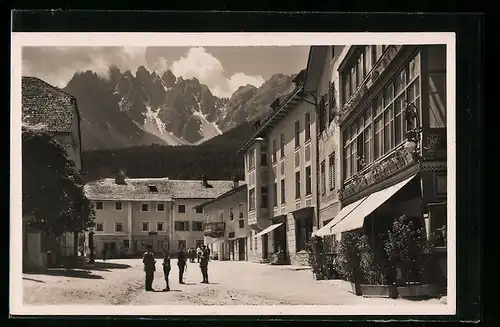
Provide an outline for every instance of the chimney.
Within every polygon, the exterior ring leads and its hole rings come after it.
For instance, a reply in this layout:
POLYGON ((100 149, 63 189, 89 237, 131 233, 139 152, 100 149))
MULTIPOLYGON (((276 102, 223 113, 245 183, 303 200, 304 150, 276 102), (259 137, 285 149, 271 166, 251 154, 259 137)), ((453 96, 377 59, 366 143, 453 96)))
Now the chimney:
POLYGON ((239 180, 237 176, 235 175, 234 174, 232 179, 233 183, 233 188, 237 188, 239 185, 239 180))
POLYGON ((261 124, 261 121, 260 120, 256 120, 253 125, 254 129, 254 132, 256 132, 259 128, 261 124))
POLYGON ((116 174, 115 179, 115 183, 118 185, 124 185, 126 184, 125 180, 126 178, 125 171, 122 169, 116 174))
POLYGON ((213 188, 213 186, 208 183, 208 179, 206 175, 202 175, 202 185, 206 188, 213 188))

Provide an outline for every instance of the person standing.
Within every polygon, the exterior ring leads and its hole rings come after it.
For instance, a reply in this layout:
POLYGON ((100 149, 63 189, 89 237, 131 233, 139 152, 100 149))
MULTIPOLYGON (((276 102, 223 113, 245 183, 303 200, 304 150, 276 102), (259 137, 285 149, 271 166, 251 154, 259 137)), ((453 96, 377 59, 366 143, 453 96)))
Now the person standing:
POLYGON ((169 275, 171 268, 170 261, 170 257, 168 251, 165 251, 165 253, 163 261, 163 268, 164 276, 166 284, 166 289, 165 287, 164 291, 170 291, 169 282, 169 275))
POLYGON ((202 251, 200 247, 198 246, 196 250, 197 262, 200 263, 200 259, 202 254, 202 251))
POLYGON ((106 260, 107 250, 106 248, 103 248, 101 255, 102 253, 102 258, 104 262, 106 260))
POLYGON ((147 251, 144 253, 143 258, 144 270, 146 274, 146 278, 145 289, 147 291, 153 291, 152 285, 154 277, 155 267, 156 260, 155 262, 154 257, 154 256, 152 252, 152 246, 148 244, 147 251))
POLYGON ((202 283, 208 284, 209 283, 208 278, 208 268, 209 256, 209 252, 208 248, 204 245, 203 244, 201 249, 200 264, 200 268, 202 273, 203 279, 202 283))
POLYGON ((182 246, 178 248, 180 249, 179 250, 177 256, 177 263, 179 270, 179 284, 185 284, 183 281, 183 276, 185 268, 187 264, 186 260, 187 260, 185 251, 184 250, 182 246))

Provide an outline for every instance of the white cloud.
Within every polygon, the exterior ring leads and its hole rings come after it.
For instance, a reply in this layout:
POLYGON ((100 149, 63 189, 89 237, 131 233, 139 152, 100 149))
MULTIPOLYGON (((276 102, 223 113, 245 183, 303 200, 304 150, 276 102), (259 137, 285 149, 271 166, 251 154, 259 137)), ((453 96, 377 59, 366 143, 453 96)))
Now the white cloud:
POLYGON ((178 60, 170 63, 164 58, 157 58, 152 62, 146 60, 146 47, 28 47, 23 49, 23 75, 39 77, 51 84, 61 87, 65 87, 75 72, 91 70, 103 77, 107 78, 109 67, 115 65, 123 72, 129 70, 133 75, 141 65, 162 75, 167 69, 171 69, 175 76, 181 76, 186 79, 196 78, 202 83, 207 85, 213 94, 219 97, 230 97, 240 86, 250 84, 258 87, 264 83, 264 79, 260 76, 249 76, 242 72, 235 73, 228 78, 224 74, 224 69, 220 61, 202 47, 190 48, 186 55, 178 60))
POLYGON ((196 78, 202 83, 207 85, 213 94, 219 97, 230 97, 234 91, 238 89, 240 86, 250 84, 258 87, 264 83, 264 79, 260 76, 250 76, 243 73, 236 73, 228 78, 224 75, 224 69, 220 61, 209 53, 207 53, 203 47, 192 48, 188 51, 187 55, 172 63, 171 68, 174 75, 181 76, 186 79, 192 78, 196 78))

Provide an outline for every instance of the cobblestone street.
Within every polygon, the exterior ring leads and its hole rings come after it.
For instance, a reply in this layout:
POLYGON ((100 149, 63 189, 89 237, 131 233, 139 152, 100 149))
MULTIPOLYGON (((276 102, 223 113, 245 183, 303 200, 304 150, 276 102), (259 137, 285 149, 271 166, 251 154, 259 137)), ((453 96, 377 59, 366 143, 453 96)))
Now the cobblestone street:
MULTIPOLYGON (((186 305, 190 304, 201 305, 291 305, 295 304, 310 305, 360 305, 395 304, 410 301, 399 299, 380 299, 359 297, 348 292, 348 285, 340 281, 315 281, 309 269, 290 266, 274 266, 245 262, 211 261, 209 267, 210 284, 201 284, 201 275, 198 264, 189 263, 185 277, 185 285, 179 285, 176 260, 172 260, 173 268, 170 276, 171 292, 161 292, 165 285, 162 271, 158 260, 153 287, 156 292, 145 292, 144 287, 144 274, 141 260, 137 259, 98 261, 94 267, 83 270, 53 270, 45 274, 23 274, 24 304, 82 304, 121 305, 125 304, 136 305, 186 305)), ((432 299, 430 300, 414 302, 414 304, 445 304, 445 299, 432 299)))

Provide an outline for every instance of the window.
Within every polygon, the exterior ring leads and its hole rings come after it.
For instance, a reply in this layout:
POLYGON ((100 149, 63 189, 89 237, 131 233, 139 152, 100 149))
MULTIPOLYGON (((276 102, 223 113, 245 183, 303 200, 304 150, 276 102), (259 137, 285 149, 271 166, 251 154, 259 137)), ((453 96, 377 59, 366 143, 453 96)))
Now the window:
POLYGON ((193 221, 192 224, 192 230, 195 231, 203 231, 203 222, 201 221, 193 221))
POLYGON ((255 166, 255 149, 253 148, 249 150, 248 155, 248 164, 249 170, 253 169, 255 166))
POLYGON ((158 212, 162 212, 165 211, 165 207, 164 203, 158 203, 157 206, 157 210, 158 212))
POLYGON ((120 211, 122 210, 122 202, 115 202, 115 210, 120 211))
POLYGON ((130 242, 127 238, 126 240, 123 240, 123 248, 124 248, 128 249, 130 246, 130 242))
POLYGON ((123 223, 119 222, 115 223, 115 232, 123 232, 123 223))
POLYGON ((405 139, 404 135, 406 128, 404 114, 406 102, 414 104, 420 113, 420 82, 419 78, 420 66, 420 55, 417 54, 385 85, 371 106, 367 107, 363 115, 357 118, 350 127, 344 129, 343 134, 344 156, 343 174, 346 180, 374 161, 380 158, 402 144, 405 139))
POLYGON ((144 212, 148 212, 149 210, 149 204, 145 203, 144 202, 141 206, 141 211, 144 212))
POLYGON ((305 116, 305 142, 309 141, 311 138, 311 117, 310 113, 306 113, 305 116))
POLYGON ((203 213, 203 207, 196 207, 195 209, 195 213, 199 214, 203 213))
POLYGON ((244 216, 244 205, 245 204, 241 203, 239 205, 239 219, 242 219, 244 216))
POLYGON ((155 193, 159 193, 158 192, 157 186, 153 185, 148 185, 149 192, 155 193))
POLYGON ((245 226, 244 221, 245 220, 241 219, 239 221, 239 228, 244 228, 245 226))
POLYGON ((278 204, 278 187, 276 181, 273 185, 273 204, 272 202, 273 207, 276 207, 278 204))
POLYGON ((319 112, 318 123, 319 127, 318 130, 318 134, 321 134, 324 130, 327 123, 327 119, 326 114, 327 116, 328 105, 327 101, 328 95, 324 95, 320 97, 319 105, 319 109, 318 107, 319 112))
POLYGON ((326 192, 326 183, 325 166, 325 161, 323 160, 320 165, 320 185, 321 194, 325 194, 326 192))
POLYGON ((187 248, 186 247, 186 240, 177 240, 177 246, 178 250, 183 249, 187 248))
POLYGON ((141 222, 141 231, 145 232, 149 232, 150 228, 149 230, 149 222, 141 222))
POLYGON ((261 187, 261 200, 260 207, 263 208, 267 208, 268 206, 268 196, 267 191, 268 193, 268 188, 266 187, 261 187))
POLYGON ((160 231, 164 231, 165 230, 164 227, 165 227, 164 222, 157 222, 156 229, 156 230, 160 232, 160 231))
POLYGON ((102 222, 98 222, 100 223, 96 223, 96 231, 98 232, 102 232, 104 231, 104 227, 102 222))
POLYGON ((300 171, 297 171, 295 174, 295 198, 299 200, 301 191, 300 193, 301 188, 300 181, 300 171))
POLYGON ((296 245, 296 250, 297 252, 306 250, 306 244, 308 243, 311 236, 312 230, 312 218, 307 218, 309 219, 299 219, 295 220, 296 245))
POLYGON ((185 213, 186 211, 186 206, 184 205, 178 205, 178 213, 185 213))
POLYGON ((311 195, 312 191, 312 181, 311 170, 311 166, 309 166, 305 168, 306 180, 306 196, 309 195, 311 195))
POLYGON ((330 190, 336 189, 335 188, 335 152, 332 152, 329 156, 329 186, 330 190))
POLYGON ((261 154, 260 159, 261 157, 260 164, 262 166, 267 166, 267 148, 266 146, 262 146, 261 149, 261 154))
POLYGON ((295 124, 295 148, 298 148, 300 145, 300 121, 296 121, 295 124))
MULTIPOLYGON (((433 45, 427 47, 427 68, 428 72, 427 77, 428 89, 429 117, 429 126, 432 128, 439 128, 446 127, 446 45, 433 45)), ((410 62, 410 70, 415 72, 409 76, 418 76, 420 69, 418 62, 414 63, 410 62)))
POLYGON ((189 221, 175 221, 174 223, 174 227, 175 231, 189 231, 189 221))
POLYGON ((277 154, 276 139, 273 139, 272 142, 272 163, 276 163, 277 157, 276 159, 277 154))
POLYGON ((96 210, 103 210, 103 202, 99 201, 95 203, 95 206, 96 210))
POLYGON ((285 194, 285 181, 283 178, 281 181, 281 203, 282 205, 286 203, 285 194))
POLYGON ((335 117, 336 113, 335 112, 336 107, 335 98, 335 90, 334 83, 330 83, 329 88, 329 103, 328 107, 329 113, 328 112, 329 119, 329 123, 331 123, 335 117))
POLYGON ((249 211, 255 210, 255 188, 254 188, 250 190, 249 191, 249 211))
POLYGON ((229 220, 232 221, 234 220, 234 215, 233 211, 234 209, 235 208, 231 207, 229 209, 229 220))
POLYGON ((284 147, 285 149, 285 138, 283 132, 280 136, 280 158, 284 158, 285 156, 284 147))

